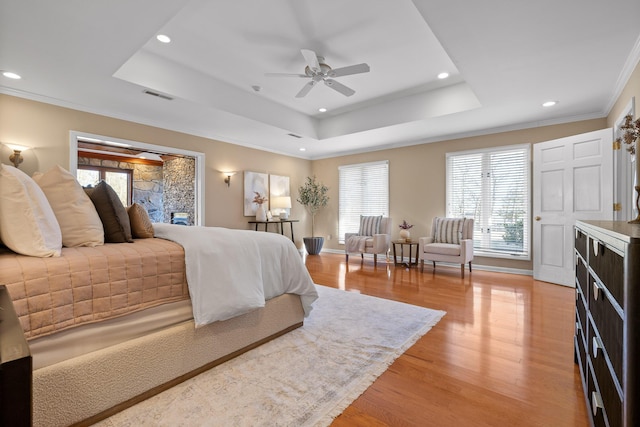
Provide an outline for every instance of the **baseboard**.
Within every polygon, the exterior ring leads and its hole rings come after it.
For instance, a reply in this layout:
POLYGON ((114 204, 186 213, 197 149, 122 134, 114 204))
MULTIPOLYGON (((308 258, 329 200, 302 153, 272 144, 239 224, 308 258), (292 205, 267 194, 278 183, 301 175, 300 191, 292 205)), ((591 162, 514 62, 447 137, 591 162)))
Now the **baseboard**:
MULTIPOLYGON (((513 268, 491 266, 487 265, 477 264, 474 262, 472 265, 474 270, 488 271, 492 272, 496 272, 521 275, 533 276, 533 271, 529 270, 513 268)), ((327 249, 323 248, 320 254, 325 253, 340 254, 344 255, 344 250, 334 249, 327 249)), ((438 262, 437 266, 438 265, 455 267, 459 269, 461 265, 452 263, 442 262, 438 262)), ((373 254, 363 254, 367 257, 373 258, 373 254)), ((409 261, 407 257, 403 258, 403 262, 407 262, 409 261)), ((390 257, 391 262, 392 264, 392 260, 390 257)), ((379 256, 379 260, 381 259, 379 256)))

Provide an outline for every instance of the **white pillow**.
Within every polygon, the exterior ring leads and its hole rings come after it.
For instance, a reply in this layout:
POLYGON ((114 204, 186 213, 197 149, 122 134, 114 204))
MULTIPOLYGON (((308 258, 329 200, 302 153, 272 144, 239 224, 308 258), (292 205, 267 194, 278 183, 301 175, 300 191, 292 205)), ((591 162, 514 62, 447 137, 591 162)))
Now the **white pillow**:
POLYGON ((15 167, 0 164, 0 238, 4 244, 15 252, 25 255, 42 257, 59 256, 61 252, 62 241, 60 227, 46 197, 38 185, 27 175, 15 167))
POLYGON ((38 172, 34 174, 33 178, 45 194, 60 226, 62 237, 62 244, 67 247, 92 246, 104 245, 104 232, 102 223, 93 203, 72 174, 60 166, 55 166, 44 174, 38 172))

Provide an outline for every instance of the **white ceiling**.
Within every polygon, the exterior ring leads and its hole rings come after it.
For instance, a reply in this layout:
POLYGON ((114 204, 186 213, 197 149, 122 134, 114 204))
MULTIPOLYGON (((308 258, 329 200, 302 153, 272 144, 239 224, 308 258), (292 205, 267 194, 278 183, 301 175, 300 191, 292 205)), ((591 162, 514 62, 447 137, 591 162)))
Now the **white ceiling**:
POLYGON ((20 81, 0 77, 0 92, 253 147, 310 159, 480 134, 605 116, 640 58, 640 2, 636 0, 542 0, 535 2, 496 0, 477 1, 429 0, 214 0, 57 0, 0 0, 0 68, 21 74, 20 81), (301 48, 315 50, 333 69, 364 62, 372 68, 369 73, 335 78, 357 92, 348 98, 320 84, 303 99, 294 98, 307 79, 266 77, 264 73, 305 73, 301 48), (174 98, 170 101, 142 93, 146 88, 174 98), (156 34, 168 34, 173 42, 164 45, 155 39, 156 34), (542 109, 541 104, 549 99, 559 101, 555 107, 542 109), (438 80, 437 73, 450 72, 448 80, 438 80))

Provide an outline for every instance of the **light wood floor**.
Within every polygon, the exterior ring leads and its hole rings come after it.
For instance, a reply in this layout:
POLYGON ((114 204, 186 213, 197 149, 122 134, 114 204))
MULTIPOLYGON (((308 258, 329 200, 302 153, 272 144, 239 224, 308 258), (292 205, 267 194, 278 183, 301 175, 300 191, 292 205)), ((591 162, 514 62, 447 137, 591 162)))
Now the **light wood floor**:
POLYGON ((529 276, 495 273, 476 270, 461 279, 460 268, 425 266, 425 272, 386 264, 383 256, 376 269, 371 258, 352 256, 347 265, 343 255, 322 253, 314 256, 307 256, 305 261, 315 283, 445 311, 446 316, 402 356, 393 363, 387 371, 334 422, 335 426, 588 426, 587 411, 578 371, 574 364, 573 341, 575 294, 573 289, 534 280, 529 276))

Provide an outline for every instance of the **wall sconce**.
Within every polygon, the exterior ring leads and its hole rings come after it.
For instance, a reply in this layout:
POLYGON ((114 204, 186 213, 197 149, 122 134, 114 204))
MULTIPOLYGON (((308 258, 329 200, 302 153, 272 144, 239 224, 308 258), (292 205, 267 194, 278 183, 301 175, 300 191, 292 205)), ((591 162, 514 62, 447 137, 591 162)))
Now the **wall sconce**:
POLYGON ((13 150, 13 154, 9 157, 9 159, 17 169, 22 162, 23 162, 23 158, 21 154, 21 152, 26 150, 30 148, 30 147, 20 145, 16 144, 4 144, 6 145, 11 149, 13 150))
POLYGON ((229 171, 227 172, 221 172, 226 176, 224 180, 224 181, 227 185, 229 188, 231 180, 231 176, 235 175, 237 173, 234 171, 229 171))

